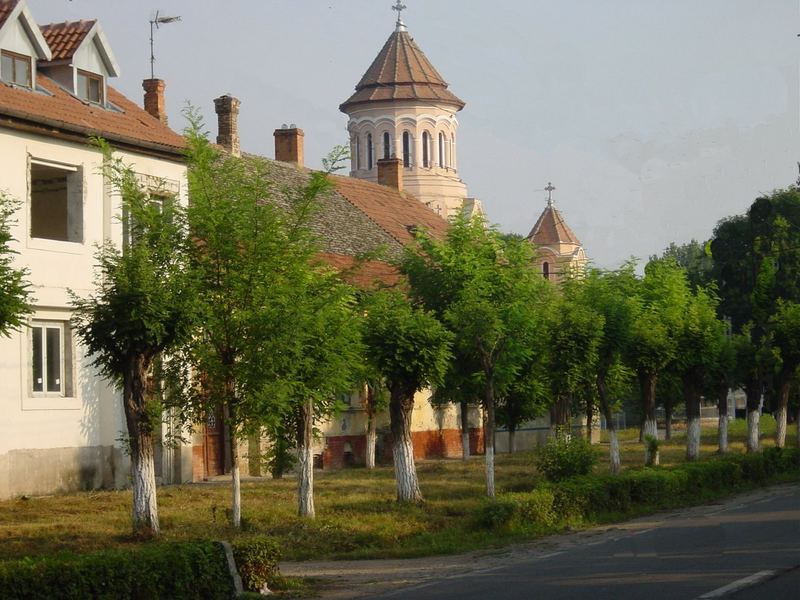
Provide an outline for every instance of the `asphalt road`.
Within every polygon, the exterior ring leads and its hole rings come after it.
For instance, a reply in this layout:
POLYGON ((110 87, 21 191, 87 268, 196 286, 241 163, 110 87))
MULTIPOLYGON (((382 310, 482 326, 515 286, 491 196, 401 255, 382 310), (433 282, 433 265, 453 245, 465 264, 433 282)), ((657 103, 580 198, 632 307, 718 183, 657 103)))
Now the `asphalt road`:
POLYGON ((636 525, 554 552, 519 557, 510 554, 506 563, 487 568, 476 561, 474 569, 372 597, 389 600, 419 599, 498 600, 562 599, 577 600, 654 600, 730 598, 738 600, 800 600, 800 484, 775 488, 768 493, 752 494, 739 500, 636 521, 636 525))

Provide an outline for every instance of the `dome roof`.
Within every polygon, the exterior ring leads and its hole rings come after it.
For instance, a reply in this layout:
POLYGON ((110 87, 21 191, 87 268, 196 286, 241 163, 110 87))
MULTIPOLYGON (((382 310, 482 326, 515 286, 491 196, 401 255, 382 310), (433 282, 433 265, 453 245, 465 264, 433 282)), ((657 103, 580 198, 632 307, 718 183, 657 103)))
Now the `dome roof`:
POLYGON ((561 214, 552 204, 548 205, 540 216, 527 238, 529 240, 538 246, 551 246, 559 244, 570 244, 578 246, 581 245, 577 237, 571 229, 566 223, 561 214))
POLYGON ((454 106, 460 111, 466 104, 450 91, 447 83, 433 66, 403 26, 399 28, 391 35, 369 68, 358 83, 354 94, 339 107, 345 113, 354 105, 403 100, 417 100, 446 103, 454 106))

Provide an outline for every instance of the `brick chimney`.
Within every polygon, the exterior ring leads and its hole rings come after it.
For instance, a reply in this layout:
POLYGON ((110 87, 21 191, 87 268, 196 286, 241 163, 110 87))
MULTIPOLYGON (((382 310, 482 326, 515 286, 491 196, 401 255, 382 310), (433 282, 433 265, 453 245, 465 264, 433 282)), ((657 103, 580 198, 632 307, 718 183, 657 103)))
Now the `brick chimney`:
POLYGON ((288 127, 285 124, 282 128, 274 130, 275 150, 275 158, 277 161, 293 163, 300 167, 304 167, 304 132, 293 124, 288 127))
POLYGON ((164 92, 165 88, 165 84, 164 80, 158 79, 143 79, 144 99, 144 107, 145 111, 165 124, 167 124, 167 118, 164 92))
POLYGON ((214 100, 215 110, 218 117, 218 130, 217 143, 233 156, 241 156, 238 130, 238 117, 240 105, 240 101, 236 98, 229 95, 224 95, 214 100))
POLYGON ((403 191, 403 164, 401 159, 397 158, 390 158, 386 159, 380 159, 377 161, 378 173, 378 183, 387 186, 397 189, 399 191, 403 191))

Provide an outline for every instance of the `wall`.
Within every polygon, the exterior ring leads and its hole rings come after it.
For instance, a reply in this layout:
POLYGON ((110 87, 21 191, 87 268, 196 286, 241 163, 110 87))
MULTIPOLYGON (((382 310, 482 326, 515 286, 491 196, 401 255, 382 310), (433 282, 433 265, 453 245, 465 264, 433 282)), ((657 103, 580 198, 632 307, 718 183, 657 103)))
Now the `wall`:
MULTIPOLYGON (((86 144, 74 144, 0 128, 0 155, 3 159, 0 175, 0 188, 23 203, 13 233, 17 252, 16 264, 28 268, 34 299, 34 318, 68 323, 70 316, 68 289, 85 297, 94 286, 95 245, 107 237, 117 243, 121 241, 121 225, 114 218, 119 208, 119 199, 107 189, 99 172, 101 155, 86 144), (29 167, 30 157, 81 168, 83 175, 83 243, 78 243, 30 238, 29 167)), ((119 395, 97 374, 80 344, 73 340, 73 393, 68 397, 39 397, 30 390, 30 335, 27 329, 0 340, 0 497, 104 486, 122 486, 128 482, 128 462, 118 439, 125 428, 119 395)), ((179 164, 131 154, 121 154, 122 158, 138 172, 170 178, 180 182, 180 194, 185 201, 185 168, 179 164)), ((175 462, 175 453, 164 453, 166 460, 175 462)))

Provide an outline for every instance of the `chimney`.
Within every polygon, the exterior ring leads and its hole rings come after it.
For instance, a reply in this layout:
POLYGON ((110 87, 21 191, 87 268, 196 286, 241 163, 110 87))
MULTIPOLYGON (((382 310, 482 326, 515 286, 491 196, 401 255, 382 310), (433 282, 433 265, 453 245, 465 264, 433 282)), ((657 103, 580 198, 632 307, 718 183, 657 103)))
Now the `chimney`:
POLYGON ((304 132, 293 124, 290 126, 283 125, 282 128, 274 130, 275 150, 275 158, 277 161, 293 163, 300 167, 304 167, 304 132))
POLYGON ((164 92, 165 88, 165 84, 164 80, 158 79, 143 79, 144 99, 144 107, 145 111, 165 124, 167 124, 167 118, 164 92))
POLYGON ((214 100, 215 110, 218 117, 218 130, 217 143, 233 156, 241 156, 238 129, 238 118, 240 103, 238 99, 226 94, 214 100))
POLYGON ((380 159, 377 161, 378 173, 378 183, 387 186, 394 188, 401 192, 403 188, 402 160, 398 158, 389 158, 387 159, 380 159))

